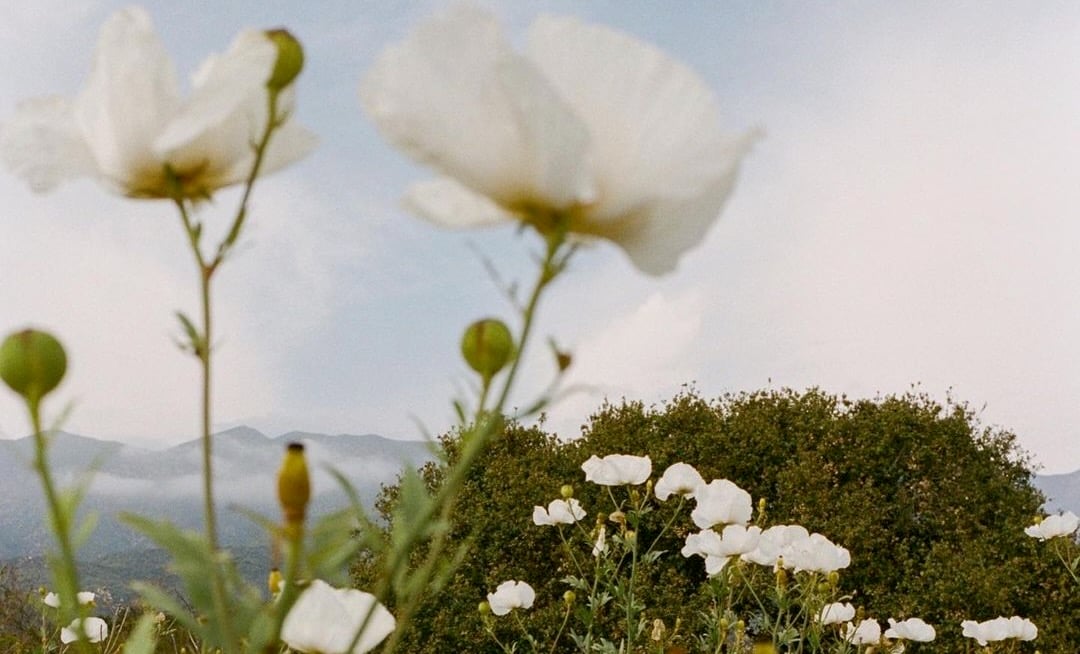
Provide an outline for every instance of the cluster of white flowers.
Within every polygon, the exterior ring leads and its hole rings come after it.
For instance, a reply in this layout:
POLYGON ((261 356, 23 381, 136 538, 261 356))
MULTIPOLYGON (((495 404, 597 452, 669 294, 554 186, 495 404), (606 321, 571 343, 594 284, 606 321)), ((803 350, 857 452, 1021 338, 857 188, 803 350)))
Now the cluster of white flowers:
POLYGON ((835 602, 825 605, 816 618, 821 625, 842 625, 842 636, 846 642, 856 645, 876 645, 884 638, 891 641, 902 640, 917 642, 930 642, 936 638, 936 629, 918 617, 900 621, 888 618, 889 628, 883 632, 877 620, 871 619, 863 619, 856 625, 852 622, 856 615, 856 608, 850 603, 835 602))
POLYGON ((995 642, 1010 639, 1017 639, 1023 641, 1032 641, 1038 636, 1038 629, 1030 620, 1016 616, 1008 618, 1000 617, 982 622, 966 620, 961 623, 963 636, 975 639, 981 646, 985 646, 990 642, 995 642))

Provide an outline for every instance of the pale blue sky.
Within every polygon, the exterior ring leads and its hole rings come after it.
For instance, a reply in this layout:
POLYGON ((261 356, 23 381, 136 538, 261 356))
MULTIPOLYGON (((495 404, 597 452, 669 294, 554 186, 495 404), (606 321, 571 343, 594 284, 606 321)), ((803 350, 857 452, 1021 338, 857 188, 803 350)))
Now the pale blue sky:
MULTIPOLYGON (((692 380, 704 395, 772 386, 819 387, 858 396, 903 392, 915 383, 935 397, 969 401, 986 424, 1010 427, 1051 473, 1080 468, 1080 183, 1080 5, 1073 3, 803 2, 490 2, 517 40, 538 12, 567 13, 625 30, 667 51, 696 70, 717 93, 731 132, 762 126, 768 135, 747 159, 732 201, 703 244, 665 278, 644 277, 606 243, 582 252, 543 308, 540 330, 576 350, 574 382, 597 387, 599 394, 573 397, 552 411, 551 426, 569 435, 604 395, 661 401, 692 380)), ((305 44, 309 63, 299 84, 299 119, 323 139, 314 155, 259 186, 245 247, 221 273, 218 424, 246 423, 269 431, 375 432, 401 438, 418 436, 414 416, 437 433, 452 421, 449 400, 469 379, 456 354, 459 331, 476 316, 511 314, 480 263, 481 252, 509 279, 525 277, 534 243, 509 229, 464 233, 442 231, 405 214, 397 202, 408 183, 429 175, 387 146, 358 107, 357 85, 379 51, 444 3, 261 2, 146 3, 183 76, 246 26, 288 26, 305 44)), ((60 395, 77 403, 67 428, 87 435, 162 444, 191 438, 196 431, 196 367, 172 346, 174 309, 195 310, 195 277, 176 218, 167 205, 118 199, 86 180, 37 197, 6 173, 0 177, 0 331, 32 323, 56 330, 72 353, 72 372, 60 395)), ((0 82, 0 122, 21 98, 53 93, 75 95, 85 79, 99 26, 122 2, 0 2, 0 56, 9 63, 0 82)), ((0 433, 14 438, 29 431, 14 401, 0 396, 0 433)), ((547 381, 547 360, 531 359, 520 397, 529 397, 547 381)), ((223 222, 236 194, 222 193, 207 222, 223 222)))

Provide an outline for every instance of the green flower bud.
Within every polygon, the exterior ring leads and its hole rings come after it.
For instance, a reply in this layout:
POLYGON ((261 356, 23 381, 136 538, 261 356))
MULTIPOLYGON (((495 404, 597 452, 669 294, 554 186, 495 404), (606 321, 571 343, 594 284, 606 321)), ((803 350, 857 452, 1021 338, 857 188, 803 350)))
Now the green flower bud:
POLYGON ((560 490, 560 494, 563 499, 568 500, 572 498, 574 491, 573 486, 569 484, 564 484, 560 490))
POLYGON ((0 346, 0 377, 13 390, 22 396, 29 402, 35 404, 59 385, 66 371, 66 355, 62 346, 57 339, 48 333, 31 329, 26 329, 7 337, 0 346))
POLYGON ((478 612, 483 616, 491 614, 490 604, 486 601, 481 601, 477 607, 478 612))
POLYGON ((279 501, 282 508, 287 535, 291 537, 300 533, 305 517, 307 505, 311 497, 310 479, 305 457, 303 443, 289 443, 279 472, 277 481, 279 501))
POLYGON ((290 85, 301 72, 304 62, 303 48, 299 42, 293 35, 283 28, 265 31, 266 36, 277 46, 278 56, 271 76, 267 83, 267 87, 274 91, 279 91, 290 85))
POLYGON ((576 594, 570 590, 566 590, 563 595, 563 599, 564 603, 568 606, 572 606, 576 599, 576 594))
POLYGON ((509 363, 514 353, 514 341, 509 329, 501 320, 488 318, 476 321, 466 329, 461 342, 461 352, 468 365, 485 379, 490 379, 509 363))

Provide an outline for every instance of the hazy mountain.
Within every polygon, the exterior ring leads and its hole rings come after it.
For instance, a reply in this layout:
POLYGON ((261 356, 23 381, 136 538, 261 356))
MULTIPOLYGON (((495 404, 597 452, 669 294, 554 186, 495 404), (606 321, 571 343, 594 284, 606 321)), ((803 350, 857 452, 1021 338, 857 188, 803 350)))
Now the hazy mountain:
POLYGON ((1037 475, 1033 481, 1033 485, 1044 493, 1047 499, 1044 509, 1048 512, 1056 512, 1070 510, 1080 515, 1080 470, 1065 474, 1037 475))
MULTIPOLYGON (((122 523, 118 516, 128 512, 171 521, 181 527, 202 530, 202 441, 194 440, 161 451, 60 432, 53 436, 49 449, 50 465, 62 488, 79 482, 88 484, 80 515, 97 514, 97 527, 78 551, 88 586, 116 587, 131 575, 134 562, 141 566, 138 576, 160 578, 165 575, 163 554, 153 551, 154 544, 122 523)), ((271 438, 251 428, 239 427, 215 434, 213 444, 215 496, 218 502, 221 541, 252 571, 264 575, 269 543, 263 529, 242 511, 253 511, 277 521, 276 474, 287 442, 304 442, 312 475, 313 497, 309 513, 312 517, 347 505, 346 495, 327 471, 329 465, 347 478, 369 508, 382 484, 394 481, 404 465, 417 466, 433 457, 427 442, 399 441, 372 435, 331 435, 294 432, 271 438)), ((45 526, 43 491, 32 466, 34 445, 29 437, 0 444, 0 561, 15 562, 23 578, 45 580, 40 556, 55 546, 45 526)))

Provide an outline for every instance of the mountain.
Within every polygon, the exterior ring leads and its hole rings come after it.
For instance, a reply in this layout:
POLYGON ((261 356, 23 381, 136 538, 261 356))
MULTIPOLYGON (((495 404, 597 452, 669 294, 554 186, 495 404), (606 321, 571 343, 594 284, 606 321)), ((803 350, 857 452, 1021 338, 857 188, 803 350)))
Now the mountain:
POLYGON ((1033 485, 1045 494, 1047 498, 1044 508, 1047 512, 1052 513, 1069 510, 1080 515, 1080 469, 1070 473, 1034 476, 1033 485))
MULTIPOLYGON (((58 431, 49 445, 49 463, 61 488, 85 482, 87 489, 80 516, 97 515, 97 526, 78 552, 87 587, 119 588, 132 578, 165 578, 164 557, 147 538, 127 527, 118 517, 125 512, 171 521, 181 528, 201 530, 203 525, 202 490, 202 441, 190 441, 159 451, 58 431)), ((269 541, 263 529, 249 515, 250 511, 277 521, 276 474, 287 443, 304 442, 312 478, 313 497, 308 514, 313 517, 347 506, 347 496, 328 471, 331 467, 349 480, 366 506, 371 507, 382 484, 393 483, 404 466, 418 466, 434 457, 428 443, 420 441, 398 441, 374 435, 331 435, 295 431, 271 438, 249 427, 236 427, 213 436, 214 481, 221 541, 256 579, 264 575, 269 561, 269 541)), ((28 437, 0 443, 0 561, 16 564, 21 577, 36 584, 46 582, 42 554, 55 548, 51 534, 45 527, 43 491, 32 466, 34 442, 28 437)))

